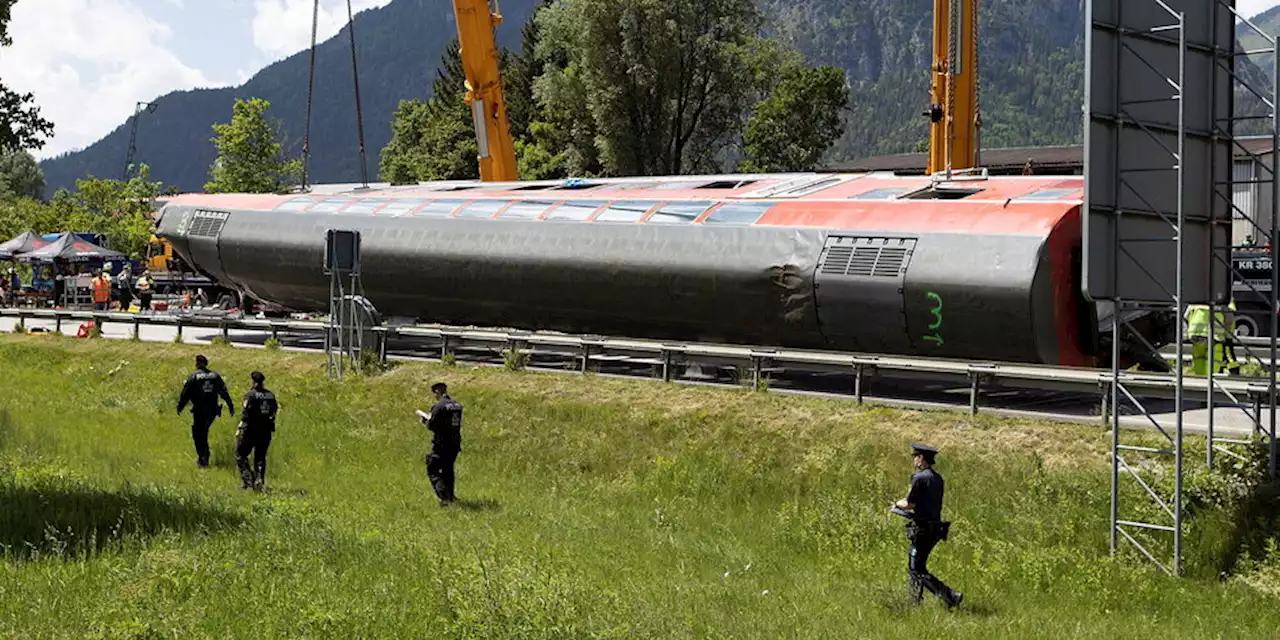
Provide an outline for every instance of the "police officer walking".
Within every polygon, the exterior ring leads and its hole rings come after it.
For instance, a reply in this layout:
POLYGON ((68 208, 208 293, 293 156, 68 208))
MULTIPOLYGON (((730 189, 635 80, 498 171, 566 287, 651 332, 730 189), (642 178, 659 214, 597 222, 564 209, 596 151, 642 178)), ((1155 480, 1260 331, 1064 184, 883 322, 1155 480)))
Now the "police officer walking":
POLYGON ((434 490, 440 500, 440 504, 443 508, 456 501, 454 490, 454 467, 456 459, 461 450, 461 441, 462 405, 447 395, 447 384, 439 382, 432 385, 431 389, 437 401, 428 414, 422 421, 433 434, 432 451, 426 457, 427 472, 434 490))
POLYGON ((251 373, 252 387, 245 395, 241 419, 236 436, 236 460, 243 482, 242 488, 260 491, 264 489, 267 452, 275 430, 275 420, 278 410, 278 403, 274 393, 265 388, 265 375, 256 371, 251 373), (253 453, 253 465, 251 469, 249 462, 249 454, 253 453))
POLYGON ((912 446, 915 467, 918 471, 912 475, 908 496, 895 504, 897 509, 906 510, 910 520, 907 525, 907 534, 909 541, 908 585, 912 600, 918 604, 923 600, 923 589, 927 590, 944 601, 948 609, 959 606, 963 598, 961 593, 953 590, 929 572, 927 564, 930 553, 938 542, 947 539, 950 523, 942 521, 941 516, 944 488, 943 478, 933 467, 937 452, 934 448, 914 442, 912 446))
POLYGON ((208 432, 214 420, 221 415, 222 409, 218 402, 220 396, 224 400, 229 412, 234 412, 234 404, 224 381, 217 372, 209 370, 207 358, 198 354, 195 359, 196 370, 187 379, 182 390, 176 411, 180 416, 189 401, 192 405, 192 436, 197 455, 197 464, 201 467, 208 467, 210 454, 208 442, 208 432))

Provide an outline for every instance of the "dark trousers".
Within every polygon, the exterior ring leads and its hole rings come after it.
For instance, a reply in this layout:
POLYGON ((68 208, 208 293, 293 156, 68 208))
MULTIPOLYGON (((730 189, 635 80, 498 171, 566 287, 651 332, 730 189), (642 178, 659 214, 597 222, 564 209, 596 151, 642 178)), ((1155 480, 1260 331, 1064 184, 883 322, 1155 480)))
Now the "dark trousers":
POLYGON ((454 470, 455 462, 459 452, 455 450, 444 449, 442 450, 434 450, 426 456, 426 465, 428 476, 435 492, 441 501, 451 502, 457 499, 454 490, 455 475, 454 470))
POLYGON ((193 412, 192 437, 198 460, 199 466, 207 466, 210 459, 210 450, 208 442, 208 434, 211 426, 217 416, 217 412, 203 412, 197 411, 193 412))
POLYGON ((144 293, 139 295, 140 305, 140 311, 150 310, 151 306, 152 294, 148 293, 144 293))
POLYGON ((940 538, 934 533, 922 530, 913 534, 909 529, 908 536, 910 542, 908 564, 908 585, 911 599, 919 604, 923 599, 923 591, 927 590, 950 605, 954 603, 955 593, 939 579, 930 573, 927 567, 928 558, 940 538))
POLYGON ((127 290, 121 290, 119 296, 121 311, 128 311, 133 301, 133 296, 131 292, 127 290))
POLYGON ((237 433, 236 454, 236 462, 245 488, 254 488, 261 489, 265 483, 265 475, 267 464, 267 454, 273 435, 271 431, 264 429, 245 428, 237 433), (252 452, 253 458, 252 469, 249 462, 249 457, 252 452))

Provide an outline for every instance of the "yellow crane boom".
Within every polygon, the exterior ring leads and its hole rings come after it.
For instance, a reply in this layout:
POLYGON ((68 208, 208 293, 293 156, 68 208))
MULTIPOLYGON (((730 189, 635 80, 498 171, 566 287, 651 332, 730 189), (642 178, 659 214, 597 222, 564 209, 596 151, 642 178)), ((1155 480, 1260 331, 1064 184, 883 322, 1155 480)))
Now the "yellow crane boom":
POLYGON ((932 174, 973 169, 978 163, 980 116, 978 98, 977 8, 979 0, 934 0, 934 55, 932 67, 931 107, 926 114, 931 119, 928 172, 932 174))
POLYGON ((453 4, 459 37, 461 57, 467 84, 466 100, 471 107, 477 138, 481 179, 485 181, 513 181, 518 179, 518 171, 503 91, 498 49, 495 41, 494 30, 503 19, 495 4, 491 7, 490 0, 454 0, 453 4))

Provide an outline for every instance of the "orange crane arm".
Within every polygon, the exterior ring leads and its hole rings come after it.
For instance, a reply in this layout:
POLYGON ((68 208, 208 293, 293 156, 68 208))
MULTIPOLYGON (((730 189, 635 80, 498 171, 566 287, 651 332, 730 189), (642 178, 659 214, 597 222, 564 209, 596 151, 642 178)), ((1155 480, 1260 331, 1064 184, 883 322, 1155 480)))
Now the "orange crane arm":
POLYGON ((926 114, 931 119, 928 172, 932 174, 976 168, 978 160, 980 117, 978 99, 977 0, 934 0, 934 55, 932 69, 931 108, 926 114))
POLYGON ((491 8, 490 0, 453 0, 459 39, 462 63, 467 81, 467 102, 471 106, 477 137, 481 179, 485 181, 514 181, 518 179, 518 171, 502 85, 499 57, 493 30, 503 19, 495 6, 491 8))

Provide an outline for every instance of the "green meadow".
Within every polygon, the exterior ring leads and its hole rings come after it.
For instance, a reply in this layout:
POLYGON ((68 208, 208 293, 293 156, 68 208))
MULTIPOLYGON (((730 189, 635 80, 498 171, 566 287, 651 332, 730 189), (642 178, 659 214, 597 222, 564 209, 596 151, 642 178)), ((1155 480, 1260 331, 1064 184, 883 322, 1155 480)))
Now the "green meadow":
MULTIPOLYGON (((1105 428, 862 407, 851 402, 608 378, 460 366, 403 364, 384 373, 329 381, 323 354, 0 334, 0 638, 891 638, 1274 637, 1280 627, 1280 555, 1275 554, 1275 494, 1254 482, 1254 464, 1200 470, 1202 454, 1189 453, 1187 577, 1169 578, 1131 551, 1108 554, 1109 436, 1105 428), (212 428, 213 465, 197 469, 186 416, 175 415, 176 396, 196 354, 203 352, 240 399, 253 369, 263 370, 282 407, 263 494, 241 491, 231 451, 235 419, 224 415, 212 428), (953 537, 934 552, 931 569, 966 596, 963 608, 949 612, 932 596, 920 607, 907 606, 904 522, 886 511, 906 491, 913 439, 938 446, 953 537), (466 408, 457 484, 462 504, 442 510, 431 492, 423 461, 431 438, 412 413, 430 406, 428 386, 441 379, 466 408)), ((1151 460, 1143 463, 1158 487, 1172 486, 1168 470, 1151 460)), ((1137 485, 1126 487, 1126 505, 1143 505, 1137 485)))

